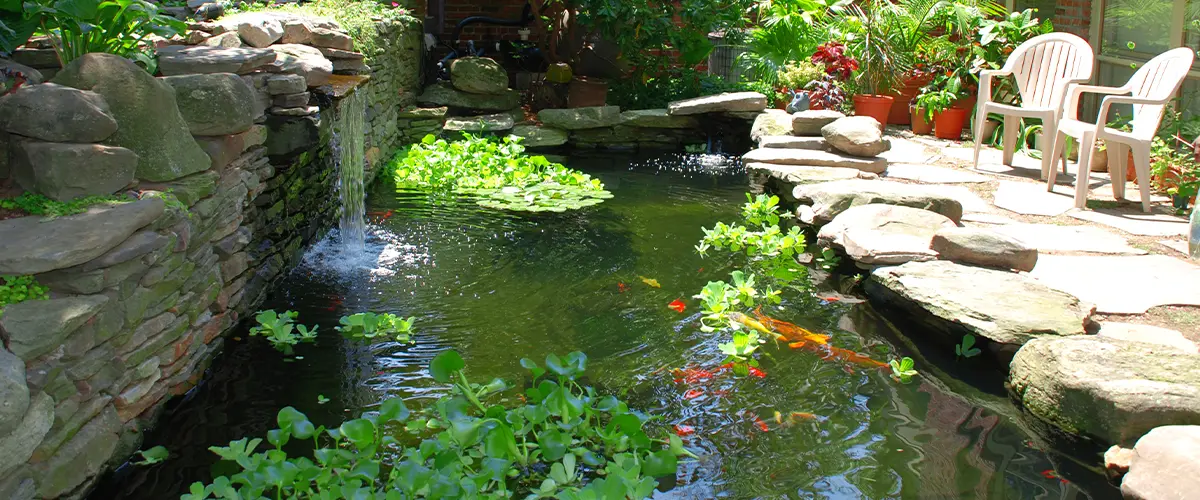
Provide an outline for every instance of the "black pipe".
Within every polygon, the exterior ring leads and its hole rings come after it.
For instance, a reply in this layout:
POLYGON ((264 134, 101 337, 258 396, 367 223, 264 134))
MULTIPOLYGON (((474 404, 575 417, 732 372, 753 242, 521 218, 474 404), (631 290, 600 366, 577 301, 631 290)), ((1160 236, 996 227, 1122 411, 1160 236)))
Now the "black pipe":
MULTIPOLYGON (((448 62, 460 56, 457 44, 463 28, 469 24, 482 23, 501 26, 527 26, 534 18, 531 5, 526 3, 523 9, 522 15, 520 19, 503 19, 484 16, 470 16, 459 21, 452 32, 450 40, 454 44, 451 48, 450 53, 445 56, 439 63, 441 67, 445 68, 448 62)), ((482 55, 483 49, 481 48, 478 54, 473 55, 482 55)))

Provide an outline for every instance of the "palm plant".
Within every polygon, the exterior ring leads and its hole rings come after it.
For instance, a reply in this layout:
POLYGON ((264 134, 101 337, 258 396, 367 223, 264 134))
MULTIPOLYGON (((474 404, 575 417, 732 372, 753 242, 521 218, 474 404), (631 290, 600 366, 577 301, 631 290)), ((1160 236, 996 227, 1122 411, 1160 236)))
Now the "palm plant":
POLYGON ((775 86, 778 82, 778 73, 790 63, 805 61, 813 54, 817 46, 829 39, 824 27, 825 14, 831 9, 846 5, 852 0, 761 0, 756 7, 761 24, 749 32, 746 42, 746 50, 738 57, 738 63, 745 74, 752 79, 775 86))

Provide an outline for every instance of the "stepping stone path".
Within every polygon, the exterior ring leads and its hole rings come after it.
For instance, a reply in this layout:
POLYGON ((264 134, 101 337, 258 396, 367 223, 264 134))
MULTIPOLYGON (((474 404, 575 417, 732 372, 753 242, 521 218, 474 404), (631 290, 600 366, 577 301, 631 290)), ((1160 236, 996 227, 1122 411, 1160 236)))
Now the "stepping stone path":
POLYGON ((1193 498, 1200 489, 1200 425, 1174 425, 1155 428, 1139 439, 1133 448, 1129 471, 1121 482, 1121 493, 1126 499, 1137 500, 1180 499, 1193 498))
POLYGON ((825 151, 804 149, 760 148, 746 153, 742 158, 745 163, 757 162, 787 165, 818 166, 848 168, 874 173, 883 173, 887 167, 887 161, 881 158, 859 158, 825 151))
POLYGON ((984 341, 981 345, 1005 361, 1025 343, 1039 337, 1060 337, 1084 335, 1093 324, 1091 318, 1096 308, 1066 293, 1050 288, 1025 275, 940 261, 912 262, 899 266, 877 268, 864 284, 865 293, 873 302, 901 312, 949 345, 957 344, 967 332, 984 341))
POLYGON ((750 135, 751 139, 755 141, 760 141, 763 137, 770 136, 778 136, 790 133, 792 129, 792 116, 785 111, 776 109, 767 109, 756 117, 752 125, 750 135))
POLYGON ((932 238, 931 249, 938 253, 940 259, 953 261, 961 263, 1021 271, 1031 271, 1037 262, 1038 250, 1029 247, 1019 240, 994 231, 985 229, 952 227, 940 230, 932 238))
POLYGON ((1085 253, 1123 255, 1144 255, 1146 251, 1130 246, 1123 237, 1093 226, 1064 226, 1052 224, 1034 224, 1014 223, 991 228, 996 232, 1003 234, 1024 242, 1042 253, 1061 254, 1085 253))
POLYGON ((1056 216, 1064 214, 1074 208, 1074 199, 1069 195, 1047 192, 1044 185, 1029 183, 1009 181, 1000 181, 1000 184, 994 195, 994 204, 998 207, 1017 213, 1027 215, 1056 216))
POLYGON ((1200 424, 1200 356, 1163 345, 1128 341, 1095 335, 1061 338, 1045 337, 1031 340, 1016 354, 1010 366, 1009 390, 1014 399, 1034 416, 1071 434, 1095 438, 1103 443, 1127 446, 1157 426, 1200 424))
POLYGON ((690 129, 699 128, 700 124, 699 118, 695 116, 680 116, 670 115, 667 109, 650 109, 646 110, 633 110, 621 112, 621 125, 645 128, 684 129, 690 129))
POLYGON ((930 210, 948 218, 955 223, 961 219, 963 209, 959 201, 932 191, 923 186, 866 180, 847 180, 811 185, 797 186, 793 191, 793 197, 803 203, 811 205, 810 209, 802 206, 797 210, 801 220, 807 223, 821 225, 830 221, 839 214, 851 207, 870 204, 886 204, 930 210))
POLYGON ((836 120, 821 128, 821 135, 833 149, 849 155, 863 157, 874 157, 890 149, 891 143, 882 136, 878 121, 870 117, 856 116, 836 120))
POLYGON ((826 126, 841 118, 845 118, 844 114, 836 111, 828 110, 810 110, 793 113, 792 125, 793 129, 792 134, 798 136, 822 136, 822 129, 826 126))
POLYGON ((734 93, 726 93, 671 102, 668 105, 668 114, 673 115, 691 115, 715 112, 760 112, 767 108, 766 96, 756 92, 738 92, 734 93))
POLYGON ((1151 325, 1105 321, 1097 335, 1126 341, 1158 344, 1170 347, 1192 354, 1200 354, 1200 346, 1184 337, 1181 332, 1151 325))
POLYGON ((902 163, 889 163, 886 174, 887 178, 901 179, 933 184, 978 183, 986 182, 992 179, 987 176, 963 170, 924 164, 902 163))
POLYGON ((883 204, 867 204, 849 208, 839 214, 819 231, 817 238, 820 246, 833 248, 843 252, 857 263, 868 265, 893 265, 913 261, 925 261, 937 259, 939 255, 930 248, 934 234, 943 229, 956 227, 954 222, 946 217, 930 211, 902 206, 883 204))
POLYGON ((828 150, 829 146, 822 137, 799 137, 787 135, 777 136, 772 136, 768 135, 758 139, 759 148, 801 149, 814 150, 828 150))
POLYGON ((858 170, 844 168, 799 166, 791 165, 780 165, 765 163, 746 163, 745 167, 751 180, 751 184, 764 185, 771 185, 773 192, 779 193, 780 197, 790 202, 796 201, 793 195, 793 187, 808 184, 816 184, 840 180, 858 179, 860 174, 858 170))
POLYGON ((1070 256, 1042 255, 1031 275, 1048 286, 1074 295, 1082 299, 1096 304, 1098 312, 1109 314, 1142 314, 1152 307, 1164 305, 1200 305, 1200 267, 1176 258, 1162 255, 1127 256, 1070 256))
POLYGON ((1083 211, 1077 210, 1069 213, 1069 217, 1101 224, 1116 228, 1131 234, 1142 236, 1187 236, 1189 229, 1188 219, 1162 214, 1153 214, 1126 212, 1109 209, 1098 209, 1083 211))

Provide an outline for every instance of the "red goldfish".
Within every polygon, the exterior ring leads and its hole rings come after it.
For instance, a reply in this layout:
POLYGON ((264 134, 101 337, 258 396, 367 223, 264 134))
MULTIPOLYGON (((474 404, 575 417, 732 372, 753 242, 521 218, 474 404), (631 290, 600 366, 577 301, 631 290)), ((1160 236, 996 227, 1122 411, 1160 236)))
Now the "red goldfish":
POLYGON ((788 340, 794 342, 799 341, 814 342, 820 344, 827 344, 830 337, 826 335, 817 334, 793 324, 771 318, 761 313, 761 306, 755 309, 754 314, 758 322, 780 334, 788 340))
POLYGON ((681 299, 677 299, 670 303, 667 307, 676 311, 679 313, 683 313, 686 307, 685 303, 680 300, 681 299))

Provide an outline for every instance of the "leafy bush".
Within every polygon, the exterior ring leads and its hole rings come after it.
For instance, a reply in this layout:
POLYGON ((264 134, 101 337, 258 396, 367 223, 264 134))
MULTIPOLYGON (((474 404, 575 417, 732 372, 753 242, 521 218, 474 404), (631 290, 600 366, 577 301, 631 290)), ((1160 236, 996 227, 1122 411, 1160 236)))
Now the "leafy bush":
POLYGON ((498 140, 469 136, 464 140, 451 142, 429 135, 396 156, 391 165, 398 187, 423 189, 438 193, 457 193, 476 197, 480 206, 497 209, 536 212, 546 211, 559 212, 595 205, 612 196, 599 181, 586 174, 549 161, 543 156, 527 156, 517 138, 511 136, 498 140))
POLYGON ((5 307, 9 305, 29 300, 44 300, 48 298, 48 289, 44 286, 39 285, 33 276, 25 275, 21 276, 0 276, 0 278, 3 282, 0 286, 0 315, 2 315, 5 307))
MULTIPOLYGON (((316 0, 305 3, 286 3, 279 5, 269 5, 268 10, 278 10, 331 19, 337 22, 354 40, 356 50, 372 58, 381 50, 376 41, 378 37, 375 26, 380 21, 416 21, 409 10, 401 7, 397 3, 374 0, 316 0)), ((255 6, 248 10, 267 6, 263 4, 242 4, 255 6)))
POLYGON ((183 22, 159 12, 158 6, 144 0, 33 0, 22 3, 5 1, 0 8, 0 51, 12 52, 15 47, 24 44, 32 34, 39 31, 48 35, 61 63, 65 65, 88 52, 105 52, 130 58, 153 73, 156 65, 151 46, 144 39, 151 34, 168 38, 183 31, 187 28, 183 22))
POLYGON ((783 88, 797 90, 804 89, 812 82, 820 79, 824 73, 824 67, 810 61, 799 61, 797 62, 789 63, 779 70, 777 76, 779 86, 783 88))
POLYGON ((84 212, 90 207, 97 204, 127 202, 129 198, 122 196, 90 196, 77 198, 68 202, 60 202, 39 194, 27 192, 15 198, 0 198, 0 208, 20 211, 30 215, 53 217, 72 215, 84 212))
POLYGON ((770 84, 759 82, 729 82, 716 75, 711 75, 690 69, 682 69, 643 80, 636 78, 626 78, 610 81, 607 103, 627 110, 665 108, 668 102, 728 92, 753 91, 766 95, 772 107, 775 103, 775 90, 770 84))
POLYGON ((545 368, 526 358, 520 362, 533 375, 522 406, 508 407, 484 402, 510 387, 500 378, 485 384, 470 383, 465 374, 465 363, 456 351, 446 351, 431 360, 429 371, 438 382, 451 385, 451 393, 438 400, 427 414, 413 414, 398 397, 383 402, 378 410, 330 429, 314 425, 304 414, 289 406, 277 413, 278 428, 268 432, 265 439, 275 448, 256 452, 263 439, 242 439, 209 450, 241 467, 237 474, 216 477, 212 484, 193 483, 183 500, 265 498, 505 498, 618 499, 650 497, 657 484, 654 477, 675 475, 679 456, 695 456, 683 448, 681 438, 664 432, 664 439, 651 439, 645 427, 651 418, 632 410, 616 397, 599 395, 592 387, 579 385, 588 359, 578 351, 561 358, 553 354, 546 357, 545 368), (311 456, 292 456, 284 448, 292 439, 313 441, 311 456), (396 435, 403 430, 416 435, 431 429, 439 432, 414 446, 404 446, 396 435))

